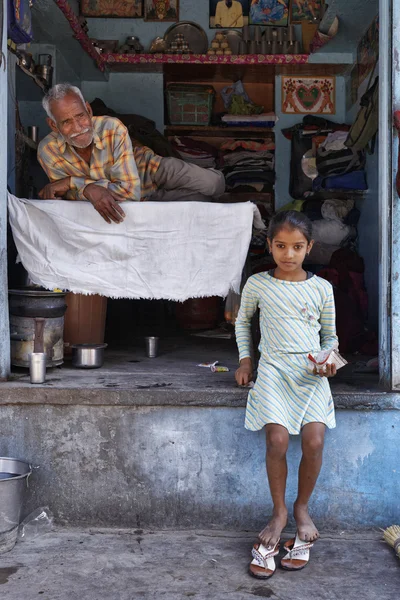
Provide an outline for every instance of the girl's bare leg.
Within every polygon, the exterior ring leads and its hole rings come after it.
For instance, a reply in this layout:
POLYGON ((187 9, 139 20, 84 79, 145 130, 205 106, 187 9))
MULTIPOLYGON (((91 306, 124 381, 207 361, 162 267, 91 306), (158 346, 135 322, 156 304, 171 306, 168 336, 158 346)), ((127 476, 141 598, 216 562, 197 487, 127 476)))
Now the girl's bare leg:
POLYGON ((319 537, 319 533, 312 520, 308 512, 308 503, 313 491, 321 469, 324 442, 325 427, 324 423, 307 423, 302 430, 302 457, 299 469, 298 495, 294 505, 294 517, 296 521, 298 534, 301 539, 307 541, 314 541, 319 537))
POLYGON ((287 523, 287 510, 285 502, 285 496, 287 473, 287 467, 286 456, 289 440, 289 434, 286 428, 280 425, 274 424, 268 424, 266 427, 266 443, 267 447, 266 464, 270 491, 274 506, 272 517, 266 527, 260 532, 259 537, 264 546, 272 549, 280 538, 281 533, 287 523))

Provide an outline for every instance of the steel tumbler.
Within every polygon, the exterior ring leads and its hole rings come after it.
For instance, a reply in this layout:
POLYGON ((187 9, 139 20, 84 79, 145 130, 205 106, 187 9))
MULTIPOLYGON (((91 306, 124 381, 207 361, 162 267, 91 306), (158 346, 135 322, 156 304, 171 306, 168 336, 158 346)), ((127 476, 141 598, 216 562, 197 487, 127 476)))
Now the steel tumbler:
POLYGON ((30 375, 30 382, 33 384, 40 384, 45 382, 46 378, 46 353, 41 352, 39 353, 32 353, 29 355, 30 375))

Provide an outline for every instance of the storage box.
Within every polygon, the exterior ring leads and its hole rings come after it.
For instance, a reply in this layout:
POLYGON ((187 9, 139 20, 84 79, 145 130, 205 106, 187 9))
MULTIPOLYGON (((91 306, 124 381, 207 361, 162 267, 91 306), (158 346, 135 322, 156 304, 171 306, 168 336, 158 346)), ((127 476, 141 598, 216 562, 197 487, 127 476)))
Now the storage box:
POLYGON ((213 104, 215 96, 215 91, 213 87, 208 85, 190 84, 169 84, 166 90, 168 113, 169 121, 171 125, 202 125, 206 126, 210 124, 213 104))

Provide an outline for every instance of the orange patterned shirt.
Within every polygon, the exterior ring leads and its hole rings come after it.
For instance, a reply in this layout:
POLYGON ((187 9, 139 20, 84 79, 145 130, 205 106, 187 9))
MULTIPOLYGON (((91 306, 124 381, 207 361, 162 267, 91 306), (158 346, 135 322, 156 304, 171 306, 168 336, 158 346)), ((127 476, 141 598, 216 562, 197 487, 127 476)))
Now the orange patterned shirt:
POLYGON ((64 140, 60 134, 52 132, 41 141, 38 148, 38 160, 49 178, 50 183, 71 176, 71 187, 66 197, 71 200, 87 200, 83 193, 86 186, 92 183, 108 188, 119 196, 123 200, 131 200, 135 201, 144 200, 154 192, 157 188, 153 181, 154 176, 160 164, 161 157, 157 155, 149 148, 142 146, 133 148, 127 129, 117 118, 106 116, 92 118, 94 130, 93 147, 90 165, 68 144, 64 140))

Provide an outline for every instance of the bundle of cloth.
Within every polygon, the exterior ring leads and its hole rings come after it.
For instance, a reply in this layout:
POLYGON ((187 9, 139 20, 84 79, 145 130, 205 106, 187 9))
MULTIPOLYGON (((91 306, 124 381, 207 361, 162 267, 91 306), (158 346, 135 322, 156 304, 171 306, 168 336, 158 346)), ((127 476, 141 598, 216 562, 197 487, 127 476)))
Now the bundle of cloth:
POLYGON ((303 203, 303 211, 313 222, 313 233, 314 245, 307 260, 308 263, 323 265, 329 264, 333 253, 343 247, 352 247, 357 237, 357 231, 356 226, 359 216, 359 212, 355 207, 354 199, 329 199, 317 206, 315 201, 307 202, 303 203))
POLYGON ((182 160, 192 163, 204 168, 215 168, 217 165, 217 158, 218 152, 216 148, 205 142, 193 139, 189 137, 181 137, 175 136, 172 141, 172 146, 182 160))
POLYGON ((233 140, 225 142, 221 147, 220 164, 225 177, 227 189, 232 192, 272 192, 275 180, 274 162, 274 152, 275 146, 273 142, 266 140, 233 140))

